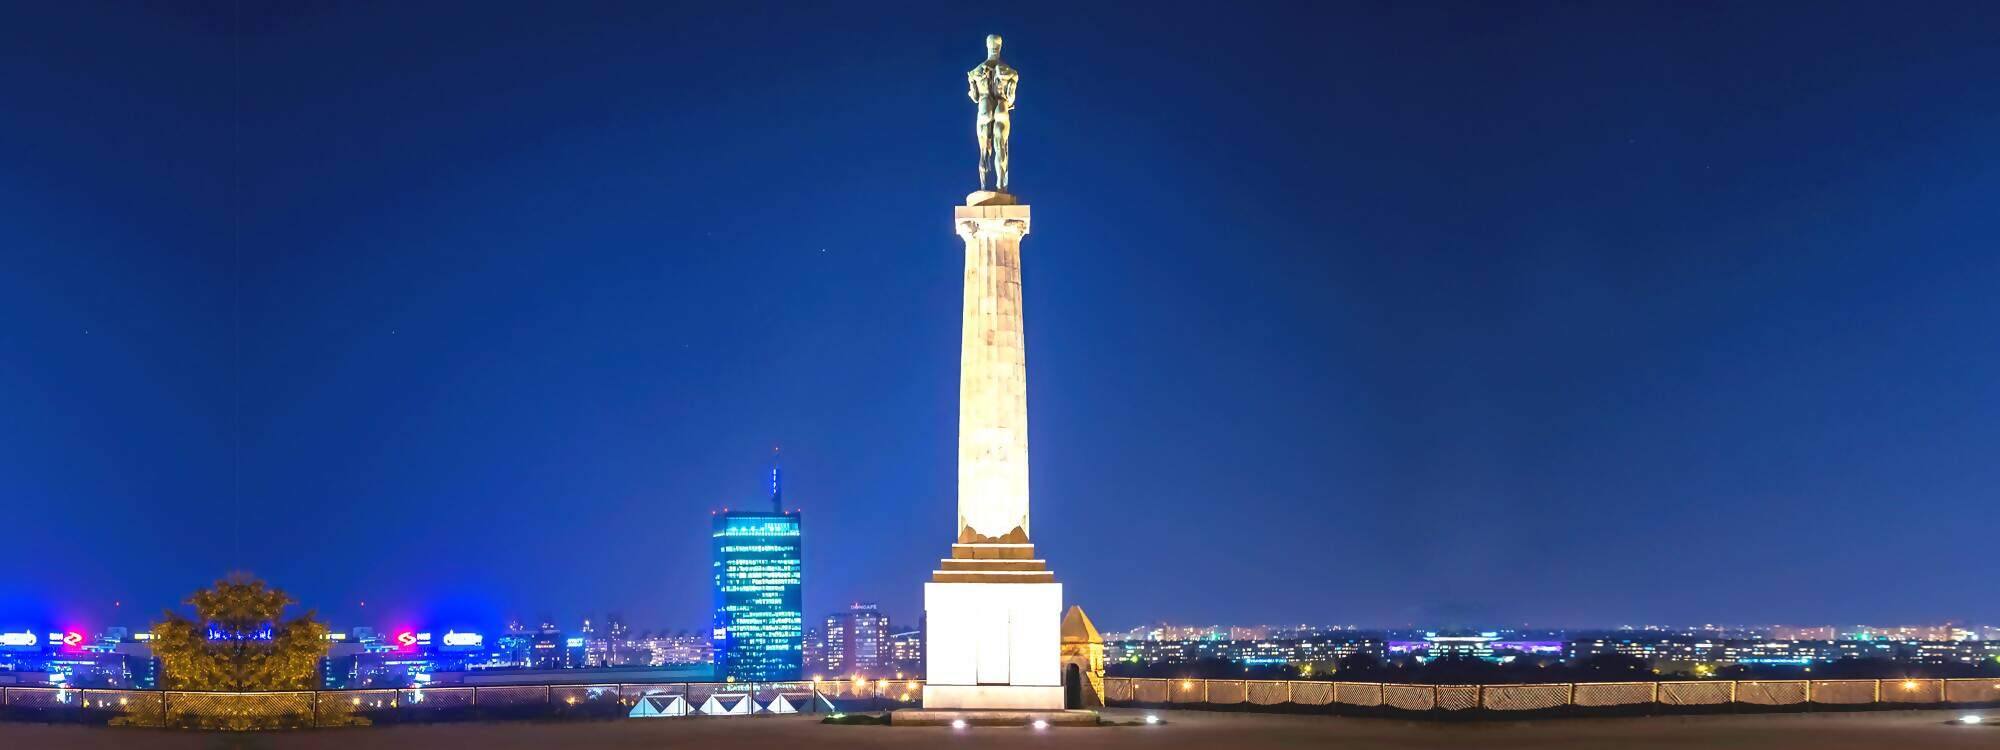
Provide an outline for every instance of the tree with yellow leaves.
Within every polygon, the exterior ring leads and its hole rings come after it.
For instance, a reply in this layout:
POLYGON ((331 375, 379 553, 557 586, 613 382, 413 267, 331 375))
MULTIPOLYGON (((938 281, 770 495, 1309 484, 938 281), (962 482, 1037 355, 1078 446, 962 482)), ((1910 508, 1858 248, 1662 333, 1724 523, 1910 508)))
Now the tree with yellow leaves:
POLYGON ((237 573, 193 594, 184 602, 195 610, 196 620, 168 610, 163 621, 153 626, 152 652, 161 660, 161 683, 166 689, 235 692, 306 690, 314 688, 319 663, 328 651, 327 628, 311 610, 292 620, 283 619, 286 609, 299 603, 286 593, 244 573, 237 573))

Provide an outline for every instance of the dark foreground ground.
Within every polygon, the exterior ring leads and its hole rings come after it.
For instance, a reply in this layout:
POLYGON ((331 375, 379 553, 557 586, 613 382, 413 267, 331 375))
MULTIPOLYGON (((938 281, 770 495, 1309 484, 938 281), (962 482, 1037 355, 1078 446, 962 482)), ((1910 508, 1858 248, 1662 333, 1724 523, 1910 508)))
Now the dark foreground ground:
MULTIPOLYGON (((1278 748, 1319 747, 1404 749, 1409 748, 1720 748, 1839 750, 1845 748, 2000 748, 2000 711, 1990 711, 1987 725, 1965 726, 1945 723, 1966 712, 1917 711, 1459 722, 1443 723, 1371 718, 1161 711, 1162 725, 1083 728, 982 728, 968 729, 821 725, 816 717, 693 718, 533 723, 460 723, 235 735, 36 724, 0 724, 0 748, 165 748, 199 750, 271 749, 440 748, 447 750, 504 750, 510 748, 777 748, 783 749, 980 747, 985 748, 1278 748)), ((1131 721, 1144 712, 1114 709, 1107 717, 1131 721)))

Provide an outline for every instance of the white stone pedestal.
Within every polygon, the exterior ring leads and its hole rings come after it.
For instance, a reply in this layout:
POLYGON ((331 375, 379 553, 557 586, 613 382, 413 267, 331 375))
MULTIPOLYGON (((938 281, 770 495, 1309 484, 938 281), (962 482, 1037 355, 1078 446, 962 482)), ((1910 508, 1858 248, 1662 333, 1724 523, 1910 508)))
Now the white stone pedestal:
POLYGON ((928 633, 923 705, 926 710, 951 709, 1062 710, 1064 702, 1060 663, 1061 583, 964 582, 929 582, 924 586, 928 633))

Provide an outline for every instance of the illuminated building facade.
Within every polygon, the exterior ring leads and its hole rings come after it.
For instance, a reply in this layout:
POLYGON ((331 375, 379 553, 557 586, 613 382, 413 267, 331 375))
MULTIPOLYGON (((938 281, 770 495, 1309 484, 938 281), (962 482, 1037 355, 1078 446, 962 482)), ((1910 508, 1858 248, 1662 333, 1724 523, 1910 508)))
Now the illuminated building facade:
POLYGON ((1474 661, 1505 662, 1510 658, 1496 655, 1493 643, 1499 639, 1498 634, 1489 632, 1476 634, 1464 633, 1447 634, 1427 633, 1424 639, 1426 646, 1426 654, 1418 658, 1428 661, 1474 661))
POLYGON ((890 634, 888 663, 887 668, 899 673, 920 674, 924 666, 924 632, 920 629, 890 634))
POLYGON ((772 469, 772 511, 762 512, 735 511, 715 514, 713 525, 715 620, 714 629, 716 678, 743 682, 791 681, 801 679, 803 654, 801 520, 797 511, 782 511, 778 470, 772 469))
POLYGON ((849 611, 827 616, 825 623, 825 643, 823 653, 825 668, 829 673, 840 675, 858 674, 876 676, 886 674, 888 664, 891 660, 889 619, 874 603, 857 603, 851 605, 849 611))

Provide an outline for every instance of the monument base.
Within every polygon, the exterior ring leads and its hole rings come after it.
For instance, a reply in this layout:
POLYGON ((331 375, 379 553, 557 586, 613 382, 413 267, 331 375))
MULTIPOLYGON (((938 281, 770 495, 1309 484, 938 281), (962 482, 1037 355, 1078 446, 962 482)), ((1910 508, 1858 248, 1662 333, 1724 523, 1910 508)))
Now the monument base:
POLYGON ((955 711, 976 710, 1042 711, 1062 708, 1064 703, 1063 686, 997 685, 926 685, 923 689, 923 705, 926 710, 951 710, 955 711))
POLYGON ((1100 722, 1099 716, 1095 711, 1074 710, 937 710, 926 709, 900 709, 890 713, 891 726, 953 726, 962 721, 967 726, 1028 726, 1039 720, 1051 726, 1097 726, 1100 722))
POLYGON ((924 587, 927 623, 926 682, 923 692, 924 710, 966 710, 1059 711, 1065 707, 1060 656, 1062 588, 1028 544, 956 544, 952 556, 924 587))

